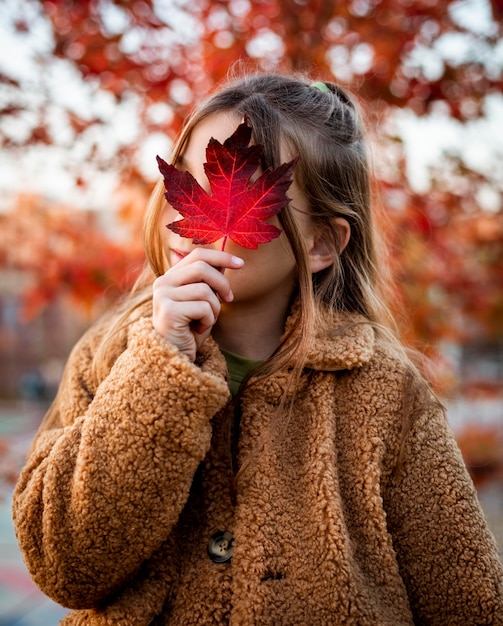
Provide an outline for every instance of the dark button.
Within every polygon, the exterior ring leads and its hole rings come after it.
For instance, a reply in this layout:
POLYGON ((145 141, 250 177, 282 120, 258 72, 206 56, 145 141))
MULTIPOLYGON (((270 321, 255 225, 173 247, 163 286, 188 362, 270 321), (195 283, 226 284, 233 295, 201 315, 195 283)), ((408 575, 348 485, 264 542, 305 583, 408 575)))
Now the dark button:
POLYGON ((207 553, 211 560, 216 563, 223 563, 228 561, 231 559, 233 552, 233 543, 234 539, 232 535, 229 531, 219 531, 213 534, 207 545, 207 553))

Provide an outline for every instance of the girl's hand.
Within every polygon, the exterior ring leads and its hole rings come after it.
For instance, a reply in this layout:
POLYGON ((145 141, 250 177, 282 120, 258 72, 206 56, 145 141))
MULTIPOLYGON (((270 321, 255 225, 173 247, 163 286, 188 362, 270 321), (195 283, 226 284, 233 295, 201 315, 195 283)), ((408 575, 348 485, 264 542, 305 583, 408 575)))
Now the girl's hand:
POLYGON ((208 336, 220 313, 221 302, 231 302, 234 298, 227 278, 223 272, 224 268, 239 269, 243 264, 243 260, 226 252, 197 247, 153 282, 153 327, 163 336, 176 346, 194 362, 196 351, 208 336))

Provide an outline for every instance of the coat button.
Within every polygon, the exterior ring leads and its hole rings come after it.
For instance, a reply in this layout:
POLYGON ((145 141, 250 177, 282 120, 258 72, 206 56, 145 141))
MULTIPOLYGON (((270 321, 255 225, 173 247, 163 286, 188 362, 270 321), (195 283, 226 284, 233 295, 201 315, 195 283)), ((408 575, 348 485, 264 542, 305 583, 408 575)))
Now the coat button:
POLYGON ((211 537, 207 545, 207 553, 211 560, 216 563, 223 563, 228 561, 231 559, 233 552, 233 543, 234 539, 232 535, 229 531, 218 531, 211 537))

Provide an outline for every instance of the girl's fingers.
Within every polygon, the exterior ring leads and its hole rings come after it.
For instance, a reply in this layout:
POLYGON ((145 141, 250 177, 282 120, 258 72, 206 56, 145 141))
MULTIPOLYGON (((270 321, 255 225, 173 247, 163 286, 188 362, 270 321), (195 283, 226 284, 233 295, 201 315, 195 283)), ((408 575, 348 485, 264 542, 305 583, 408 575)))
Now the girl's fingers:
POLYGON ((192 323, 196 320, 202 332, 212 327, 216 321, 216 317, 213 310, 209 304, 205 301, 191 302, 175 302, 171 301, 168 313, 173 322, 171 328, 173 334, 181 336, 185 335, 192 323))
POLYGON ((194 360, 197 348, 208 335, 220 314, 221 301, 232 302, 233 296, 229 282, 224 273, 224 269, 239 269, 244 264, 243 260, 230 254, 216 250, 197 248, 183 258, 153 282, 153 325, 158 332, 177 346, 181 351, 194 360))
POLYGON ((207 249, 197 248, 170 269, 155 281, 154 286, 167 285, 174 287, 195 283, 205 283, 215 292, 222 301, 229 302, 234 298, 227 278, 222 271, 226 269, 239 269, 243 264, 242 260, 228 253, 207 249))
POLYGON ((193 362, 195 358, 197 349, 208 335, 217 318, 210 304, 206 301, 186 301, 180 302, 165 298, 158 300, 154 299, 153 326, 160 334, 172 343, 183 353, 187 355, 193 362))
POLYGON ((154 299, 165 298, 181 302, 188 301, 206 300, 211 304, 216 313, 220 310, 220 301, 231 302, 233 297, 228 280, 217 270, 211 266, 199 267, 196 262, 196 267, 189 267, 169 270, 165 274, 154 281, 153 288, 154 299))
POLYGON ((239 269, 244 264, 244 260, 227 252, 206 248, 199 247, 194 249, 177 264, 177 266, 183 266, 194 262, 200 260, 214 267, 218 268, 239 269))
POLYGON ((208 286, 224 301, 229 301, 233 298, 228 280, 220 270, 210 265, 203 261, 196 261, 188 265, 182 266, 179 264, 172 268, 164 275, 167 283, 174 287, 180 287, 189 284, 198 284, 202 283, 208 286))
POLYGON ((178 287, 164 286, 157 290, 159 295, 175 302, 207 302, 211 307, 216 318, 220 311, 220 301, 213 289, 205 283, 200 282, 183 285, 178 287))

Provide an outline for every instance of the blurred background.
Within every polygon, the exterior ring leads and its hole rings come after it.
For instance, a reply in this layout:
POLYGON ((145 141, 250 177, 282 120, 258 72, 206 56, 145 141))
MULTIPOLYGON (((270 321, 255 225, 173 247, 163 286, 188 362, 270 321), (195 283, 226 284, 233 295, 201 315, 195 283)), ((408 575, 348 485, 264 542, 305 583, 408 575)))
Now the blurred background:
POLYGON ((314 78, 339 81, 356 92, 368 117, 382 226, 388 240, 394 280, 391 299, 404 341, 430 358, 427 372, 449 409, 449 417, 500 547, 503 543, 503 0, 229 0, 60 0, 0 0, 0 625, 54 624, 63 613, 34 589, 19 557, 10 520, 10 494, 33 434, 55 392, 68 351, 85 329, 132 284, 142 265, 141 215, 158 174, 155 155, 166 157, 187 113, 238 61, 254 68, 308 71, 314 78))

